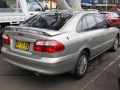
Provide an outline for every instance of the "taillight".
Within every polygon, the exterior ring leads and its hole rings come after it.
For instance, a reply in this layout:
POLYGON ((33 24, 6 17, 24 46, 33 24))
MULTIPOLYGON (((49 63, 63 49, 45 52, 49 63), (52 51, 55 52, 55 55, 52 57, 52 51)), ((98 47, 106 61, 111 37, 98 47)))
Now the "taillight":
POLYGON ((44 52, 53 53, 60 52, 64 51, 65 48, 63 44, 55 40, 37 40, 34 45, 34 50, 40 52, 44 52))
POLYGON ((2 39, 2 43, 5 44, 10 45, 10 38, 8 34, 3 34, 2 39))

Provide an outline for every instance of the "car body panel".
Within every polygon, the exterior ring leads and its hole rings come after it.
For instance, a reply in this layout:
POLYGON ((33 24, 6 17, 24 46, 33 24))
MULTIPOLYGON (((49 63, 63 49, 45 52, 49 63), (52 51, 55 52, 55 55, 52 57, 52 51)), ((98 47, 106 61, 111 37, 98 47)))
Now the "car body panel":
POLYGON ((81 31, 80 33, 76 32, 77 27, 79 22, 84 16, 84 15, 93 14, 98 14, 96 13, 81 11, 84 13, 79 12, 74 14, 72 18, 59 30, 57 31, 38 28, 28 27, 23 26, 17 27, 11 27, 11 29, 10 30, 6 30, 4 34, 8 34, 10 38, 10 43, 12 44, 8 45, 4 44, 2 48, 2 55, 4 60, 15 65, 29 70, 36 71, 40 73, 53 75, 55 74, 59 74, 73 71, 76 65, 77 61, 78 58, 81 52, 86 49, 89 50, 90 58, 90 60, 98 55, 102 53, 106 50, 112 47, 113 44, 117 34, 119 34, 119 29, 114 27, 110 27, 102 29, 97 29, 83 32, 81 31), (38 52, 33 49, 35 44, 36 40, 54 40, 59 42, 63 44, 64 46, 64 50, 59 52, 54 53, 46 52, 38 52), (15 46, 16 40, 28 42, 30 42, 30 49, 27 51, 15 48, 15 46))

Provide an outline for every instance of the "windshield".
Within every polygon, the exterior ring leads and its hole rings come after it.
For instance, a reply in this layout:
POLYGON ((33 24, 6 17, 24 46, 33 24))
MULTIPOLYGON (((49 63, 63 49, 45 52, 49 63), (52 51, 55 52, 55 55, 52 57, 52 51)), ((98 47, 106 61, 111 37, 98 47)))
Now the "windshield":
POLYGON ((64 25, 72 16, 73 15, 67 14, 62 14, 64 13, 60 14, 56 13, 57 14, 53 13, 55 14, 49 14, 37 15, 30 19, 25 22, 24 25, 30 27, 40 28, 53 30, 57 30, 61 29, 64 25))

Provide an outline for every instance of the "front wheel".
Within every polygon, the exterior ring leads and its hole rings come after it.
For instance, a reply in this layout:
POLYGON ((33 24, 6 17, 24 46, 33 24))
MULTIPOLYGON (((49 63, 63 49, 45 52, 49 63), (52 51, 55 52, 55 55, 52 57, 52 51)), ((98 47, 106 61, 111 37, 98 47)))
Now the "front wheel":
POLYGON ((74 75, 77 79, 83 78, 86 74, 88 66, 89 56, 87 52, 86 51, 82 51, 79 57, 75 68, 74 75))
POLYGON ((118 50, 119 45, 119 41, 118 37, 116 37, 113 45, 111 49, 111 51, 115 51, 114 52, 118 50))

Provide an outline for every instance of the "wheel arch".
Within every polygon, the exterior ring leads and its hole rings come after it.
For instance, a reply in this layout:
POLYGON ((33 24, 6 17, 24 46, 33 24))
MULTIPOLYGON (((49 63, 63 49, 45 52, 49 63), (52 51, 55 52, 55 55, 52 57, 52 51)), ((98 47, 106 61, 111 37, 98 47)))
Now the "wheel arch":
POLYGON ((119 44, 120 46, 120 33, 117 33, 116 37, 118 37, 119 44))
POLYGON ((80 52, 85 51, 88 53, 88 54, 90 58, 91 52, 89 48, 86 48, 84 49, 80 52))

